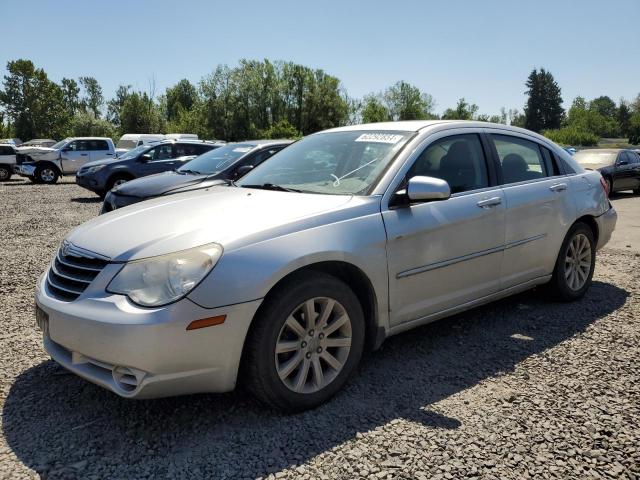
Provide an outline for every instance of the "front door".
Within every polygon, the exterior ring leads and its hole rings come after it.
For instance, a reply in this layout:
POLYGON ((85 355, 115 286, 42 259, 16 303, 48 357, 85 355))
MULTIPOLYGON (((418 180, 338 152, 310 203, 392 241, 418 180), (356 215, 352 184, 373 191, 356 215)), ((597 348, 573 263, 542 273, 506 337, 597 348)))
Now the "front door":
POLYGON ((416 176, 430 176, 447 180, 453 196, 446 200, 387 208, 382 214, 387 232, 388 243, 387 248, 390 295, 390 318, 393 325, 426 317, 495 293, 499 288, 505 229, 505 204, 503 191, 488 177, 487 158, 478 133, 445 136, 435 140, 430 140, 407 174, 406 179, 416 176))
POLYGON ((137 170, 140 177, 173 170, 179 167, 182 163, 175 158, 173 144, 168 143, 156 146, 145 152, 145 156, 148 156, 148 160, 144 161, 137 170))
POLYGON ((91 161, 90 152, 90 146, 88 140, 74 140, 64 147, 61 153, 61 166, 64 174, 69 174, 77 172, 87 162, 91 161))

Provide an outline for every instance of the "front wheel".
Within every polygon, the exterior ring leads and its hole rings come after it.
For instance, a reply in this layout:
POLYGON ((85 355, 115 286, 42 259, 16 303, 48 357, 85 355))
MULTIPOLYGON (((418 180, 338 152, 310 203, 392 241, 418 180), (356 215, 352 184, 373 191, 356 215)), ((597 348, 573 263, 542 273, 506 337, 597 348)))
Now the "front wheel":
POLYGON ((3 165, 0 165, 0 181, 7 181, 11 178, 12 174, 12 173, 11 169, 7 166, 3 165))
POLYGON ((303 276, 299 276, 284 285, 266 299, 248 337, 243 364, 248 385, 253 394, 266 403, 280 410, 290 412, 306 410, 322 404, 338 392, 358 365, 364 346, 364 320, 361 306, 357 298, 348 286, 335 277, 319 272, 308 272, 303 276))
POLYGON ((549 285, 552 295, 562 301, 571 301, 579 299, 584 295, 591 284, 594 271, 596 258, 594 234, 590 227, 583 223, 575 223, 567 234, 560 250, 556 263, 552 279, 549 285))
POLYGON ((34 176, 37 182, 38 183, 51 184, 55 184, 59 177, 58 171, 54 168, 48 165, 38 166, 34 172, 34 176))

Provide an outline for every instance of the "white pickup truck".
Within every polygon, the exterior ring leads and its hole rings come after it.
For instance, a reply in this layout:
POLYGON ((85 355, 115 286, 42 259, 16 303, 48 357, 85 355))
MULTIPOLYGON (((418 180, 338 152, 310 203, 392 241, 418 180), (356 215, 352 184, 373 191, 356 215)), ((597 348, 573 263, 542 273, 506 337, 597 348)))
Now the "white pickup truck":
POLYGON ((8 144, 0 144, 0 181, 4 181, 9 180, 13 172, 16 161, 16 151, 14 145, 6 143, 8 144))
POLYGON ((83 166, 90 161, 116 158, 115 146, 112 139, 103 137, 74 137, 65 139, 50 147, 33 147, 17 148, 15 172, 20 175, 28 178, 37 183, 55 184, 61 175, 73 175, 83 166))

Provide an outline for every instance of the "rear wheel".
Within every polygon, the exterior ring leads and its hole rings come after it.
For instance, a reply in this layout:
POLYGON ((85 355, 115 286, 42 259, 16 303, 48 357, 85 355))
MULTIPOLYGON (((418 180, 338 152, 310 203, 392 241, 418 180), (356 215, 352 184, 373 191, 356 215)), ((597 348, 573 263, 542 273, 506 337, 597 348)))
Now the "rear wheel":
POLYGON ((573 225, 566 236, 559 253, 551 282, 548 286, 553 296, 561 301, 570 301, 579 299, 585 294, 591 284, 594 271, 596 258, 594 234, 589 226, 581 222, 573 225))
POLYGON ((0 181, 6 181, 10 179, 12 175, 12 171, 11 170, 8 166, 4 165, 0 165, 0 181))
POLYGON ((292 412, 313 408, 325 402, 339 391, 359 363, 364 345, 364 318, 358 299, 348 286, 334 277, 318 272, 308 272, 288 282, 267 298, 253 327, 248 338, 243 361, 244 371, 249 388, 259 399, 280 410, 292 412))
POLYGON ((37 183, 51 184, 55 184, 59 177, 58 171, 53 167, 49 165, 43 165, 37 167, 34 173, 35 178, 37 183))

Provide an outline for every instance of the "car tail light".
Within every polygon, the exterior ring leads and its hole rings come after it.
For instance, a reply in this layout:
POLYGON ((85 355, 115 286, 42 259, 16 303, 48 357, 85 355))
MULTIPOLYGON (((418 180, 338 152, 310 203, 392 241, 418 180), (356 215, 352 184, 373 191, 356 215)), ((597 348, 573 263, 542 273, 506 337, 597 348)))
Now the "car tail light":
POLYGON ((609 186, 606 180, 602 177, 601 176, 600 181, 601 185, 603 188, 605 192, 606 197, 608 198, 610 192, 609 191, 609 186))

